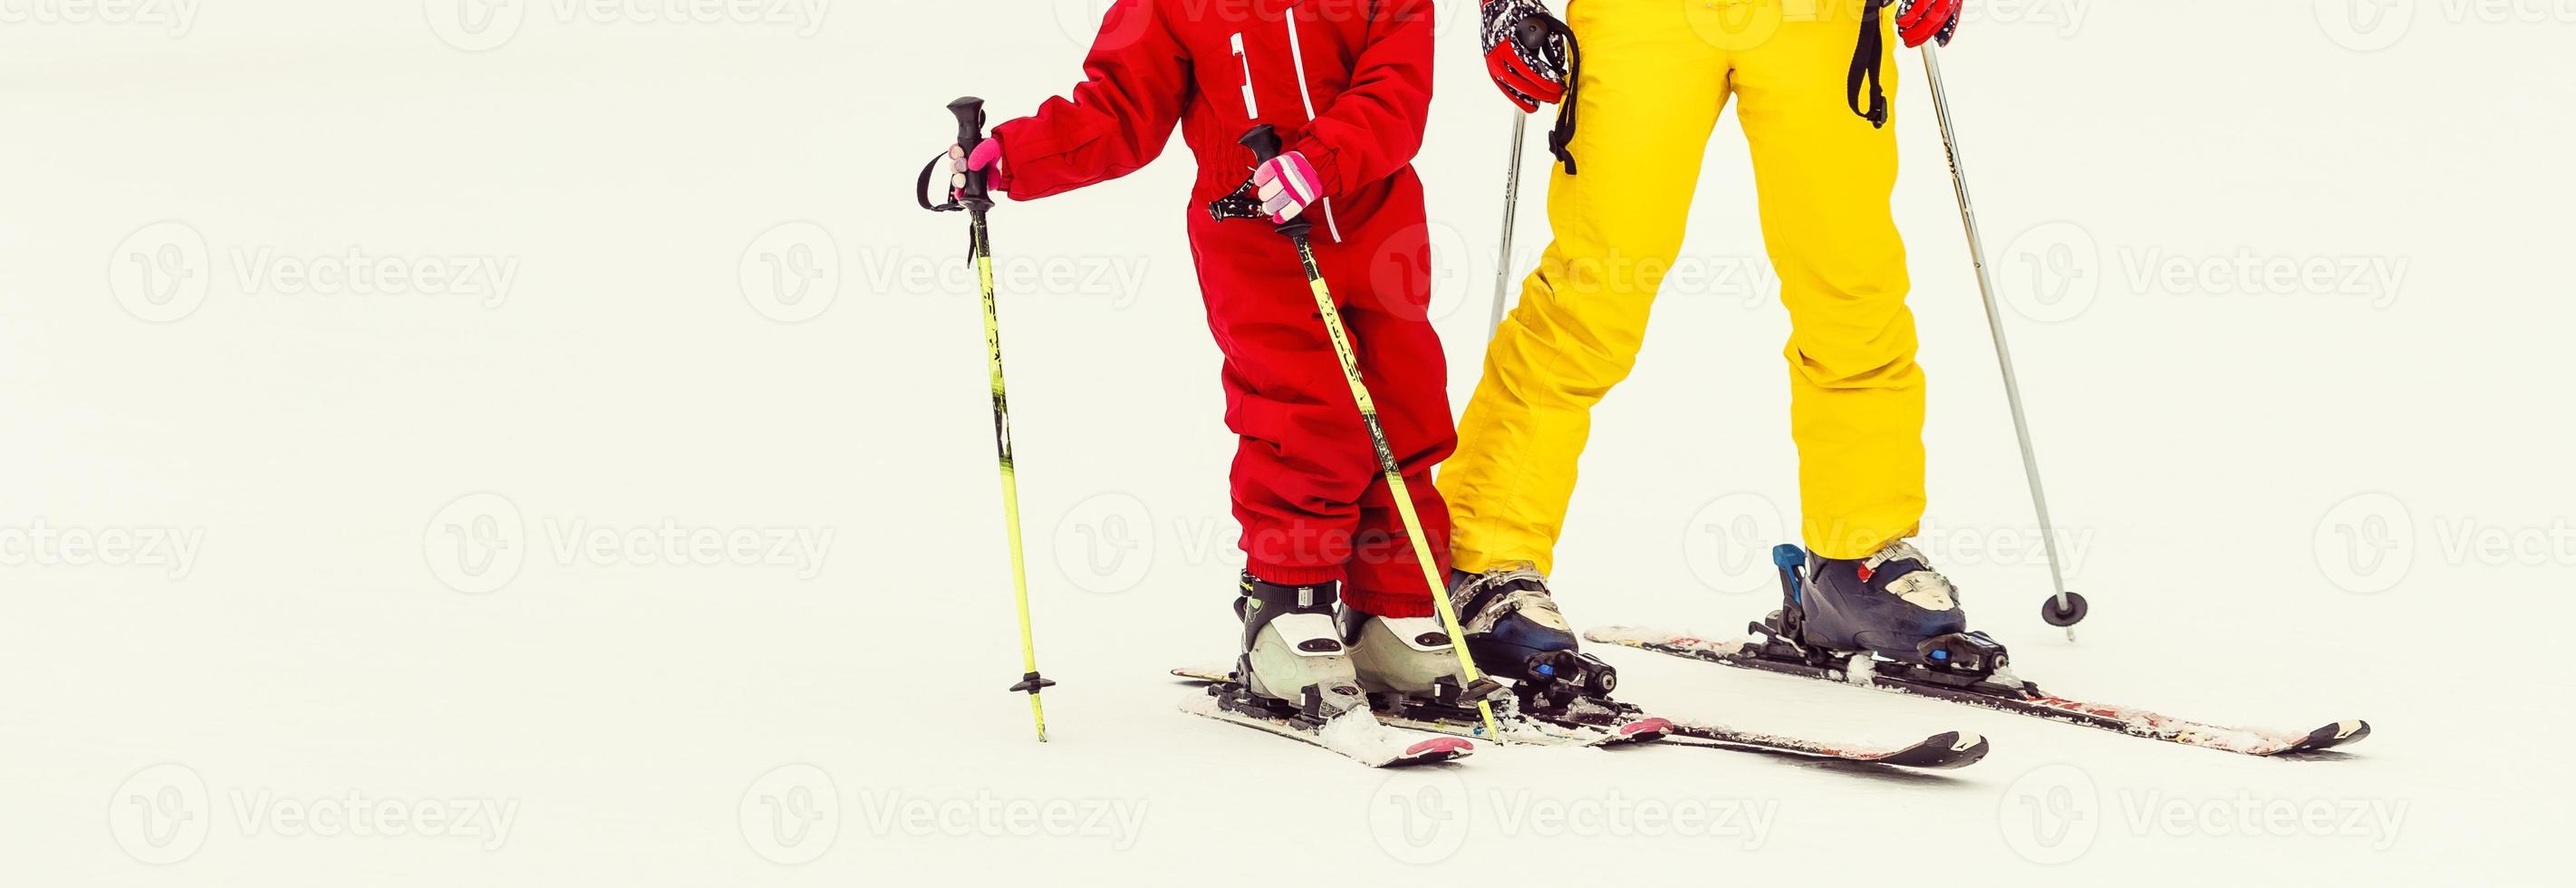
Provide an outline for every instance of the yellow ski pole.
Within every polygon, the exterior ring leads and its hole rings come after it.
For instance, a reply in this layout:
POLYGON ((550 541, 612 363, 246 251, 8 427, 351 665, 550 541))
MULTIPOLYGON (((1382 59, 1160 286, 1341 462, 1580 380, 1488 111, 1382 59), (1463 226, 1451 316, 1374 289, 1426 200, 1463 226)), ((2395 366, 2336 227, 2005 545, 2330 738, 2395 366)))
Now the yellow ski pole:
MULTIPOLYGON (((1474 700, 1488 736, 1498 742, 1503 738, 1488 700, 1501 686, 1482 676, 1465 644, 1465 635, 1438 571, 1438 565, 1422 527, 1370 394, 1363 381, 1354 347, 1312 252, 1308 237, 1312 225, 1301 218, 1277 225, 1279 231, 1290 238, 1301 261, 1320 316, 1368 432, 1378 462, 1419 563, 1436 610, 1453 643, 1453 649, 1467 683, 1466 695, 1474 700)), ((1270 124, 1253 126, 1238 142, 1253 150, 1259 162, 1267 163, 1281 151, 1281 141, 1270 124)), ((1228 203, 1222 199, 1210 211, 1220 219, 1236 217, 1225 212, 1228 203)))
MULTIPOLYGON (((970 217, 970 252, 978 273, 989 367, 991 397, 1006 527, 1024 669, 1021 679, 1008 690, 1027 693, 1039 742, 1046 742, 1047 734, 1040 691, 1056 683, 1040 676, 1035 651, 1004 378, 995 287, 986 215, 992 204, 984 172, 966 172, 964 184, 947 204, 931 206, 927 194, 932 170, 925 170, 920 188, 922 205, 937 211, 966 210, 970 217)), ((947 105, 958 121, 957 144, 970 155, 982 139, 984 117, 980 98, 963 97, 947 105)), ((944 158, 932 161, 935 168, 944 158)))

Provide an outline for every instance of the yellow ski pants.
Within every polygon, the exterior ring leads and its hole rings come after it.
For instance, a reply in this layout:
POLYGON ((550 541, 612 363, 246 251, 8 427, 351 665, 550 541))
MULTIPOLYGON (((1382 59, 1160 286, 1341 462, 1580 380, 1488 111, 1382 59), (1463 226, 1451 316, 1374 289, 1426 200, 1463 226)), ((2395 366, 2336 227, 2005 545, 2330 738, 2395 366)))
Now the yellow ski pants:
MULTIPOLYGON (((1454 566, 1476 572, 1522 561, 1548 572, 1572 493, 1594 405, 1632 370, 1661 279, 1677 258, 1708 138, 1731 95, 1750 146, 1763 235, 1794 330, 1785 349, 1792 393, 1791 431, 1799 451, 1804 541, 1825 558, 1859 558, 1914 532, 1924 506, 1924 377, 1915 362, 1917 344, 1904 251, 1888 203, 1898 167, 1893 125, 1878 129, 1852 111, 1844 92, 1861 26, 1860 0, 1572 0, 1565 10, 1582 52, 1572 176, 1560 165, 1550 183, 1548 210, 1554 238, 1488 350, 1481 382, 1461 420, 1458 449, 1438 477, 1454 518, 1454 566)), ((1895 88, 1893 9, 1882 12, 1883 77, 1892 104, 1895 88)))

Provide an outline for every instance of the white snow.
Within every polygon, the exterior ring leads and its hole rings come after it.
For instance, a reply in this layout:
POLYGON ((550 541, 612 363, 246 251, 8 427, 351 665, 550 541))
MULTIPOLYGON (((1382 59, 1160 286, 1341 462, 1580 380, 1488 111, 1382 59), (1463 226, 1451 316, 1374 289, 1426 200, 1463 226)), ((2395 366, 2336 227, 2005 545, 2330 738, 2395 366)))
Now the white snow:
MULTIPOLYGON (((2571 119, 2566 26, 2384 10, 2398 42, 2366 53, 2335 42, 2370 3, 1981 3, 1943 58, 2063 547, 2094 610, 2073 645, 2036 617, 2048 585, 1919 67, 1897 65, 1898 198, 1931 397, 1926 553, 1958 583, 1960 605, 2043 687, 2224 724, 2295 730, 2364 717, 2375 736, 2328 761, 2259 760, 1928 701, 1604 648, 1629 699, 1673 717, 1882 745, 1955 729, 1987 736, 1993 755, 1962 772, 1911 776, 1695 749, 1530 749, 1483 744, 1467 762, 1391 773, 1180 711, 1166 669, 1231 652, 1234 570, 1219 362, 1189 260, 1186 152, 1087 192, 997 208, 991 222, 1036 632, 1052 743, 1032 739, 1003 538, 982 330, 961 218, 912 208, 913 176, 954 131, 945 102, 975 92, 1004 119, 1073 84, 1100 2, 819 3, 821 26, 591 20, 586 3, 208 3, 188 24, 25 21, 0 26, 0 860, 12 885, 884 886, 930 879, 1073 886, 1311 886, 1320 870, 1365 884, 1579 885, 1606 878, 1778 885, 1921 878, 1989 885, 2526 884, 2559 879, 2570 682, 2550 632, 2576 623, 2566 400, 2571 119), (503 46, 459 50, 433 27, 462 9, 516 31, 503 46), (332 274, 452 270, 455 286, 359 287, 332 274)), ((1763 256, 1747 149, 1731 111, 1712 136, 1686 243, 1636 370, 1599 408, 1553 573, 1567 618, 1729 634, 1777 605, 1765 549, 1800 526, 1776 269, 1763 256)), ((1507 120, 1474 52, 1473 3, 1448 2, 1423 172, 1454 408, 1480 373, 1507 120)), ((1530 268, 1546 238, 1542 140, 1532 132, 1515 268, 1530 268)))

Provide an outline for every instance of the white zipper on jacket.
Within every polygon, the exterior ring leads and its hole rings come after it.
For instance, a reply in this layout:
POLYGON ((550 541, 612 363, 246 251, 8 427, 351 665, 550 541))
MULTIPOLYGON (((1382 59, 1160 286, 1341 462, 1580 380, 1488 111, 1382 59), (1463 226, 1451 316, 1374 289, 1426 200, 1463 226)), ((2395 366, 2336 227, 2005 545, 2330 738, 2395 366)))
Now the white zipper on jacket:
MULTIPOLYGON (((1307 124, 1313 122, 1316 115, 1307 81, 1307 74, 1302 61, 1302 50, 1295 18, 1295 8, 1293 4, 1284 13, 1291 51, 1292 63, 1307 124)), ((1338 244, 1342 240, 1332 209, 1330 198, 1326 197, 1320 202, 1327 229, 1334 242, 1338 244)))
POLYGON ((1238 31, 1231 35, 1231 48, 1234 58, 1238 61, 1242 74, 1241 92, 1247 121, 1257 120, 1259 116, 1259 109, 1242 32, 1238 31))

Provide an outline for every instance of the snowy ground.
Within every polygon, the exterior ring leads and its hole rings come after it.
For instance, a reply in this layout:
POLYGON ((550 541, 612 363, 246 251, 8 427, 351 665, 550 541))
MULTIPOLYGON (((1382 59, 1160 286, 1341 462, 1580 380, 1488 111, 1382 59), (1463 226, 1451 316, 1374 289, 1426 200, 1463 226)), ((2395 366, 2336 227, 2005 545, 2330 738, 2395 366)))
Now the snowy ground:
MULTIPOLYGON (((910 208, 912 174, 947 138, 946 100, 977 91, 1004 117, 1067 85, 1099 0, 785 5, 786 21, 639 21, 678 4, 428 3, 142 3, 171 22, 95 21, 96 7, 38 0, 0 5, 0 417, 0 869, 20 885, 843 885, 945 878, 1165 885, 1413 878, 1521 884, 1593 877, 1812 883, 2538 882, 2571 769, 2534 742, 2569 726, 2548 641, 2571 620, 2565 347, 2571 20, 2548 3, 1980 3, 1946 60, 2057 512, 2097 614, 2071 646, 2034 618, 2047 585, 1918 69, 1903 72, 1901 196, 1933 389, 1931 551, 2027 674, 2060 691, 2282 729, 2367 717, 2379 733, 2334 761, 2256 760, 1615 650, 1631 699, 1679 714, 1820 736, 1895 741, 1955 727, 1990 735, 1995 754, 1955 774, 1890 774, 1699 750, 1490 749, 1460 766, 1391 775, 1178 711, 1163 669, 1225 655, 1232 569, 1216 372, 1181 234, 1184 157, 1086 193, 995 213, 1022 489, 1054 743, 1032 743, 1017 677, 974 297, 958 266, 962 223, 910 208), (942 32, 982 33, 982 69, 942 32), (458 9, 502 15, 483 31, 456 29, 458 9)), ((1775 307, 1732 116, 1718 131, 1685 259, 1638 372, 1603 409, 1558 571, 1572 618, 1730 633, 1772 605, 1761 550, 1797 520, 1775 307)), ((1426 163, 1453 373, 1462 401, 1480 357, 1506 117, 1475 63, 1467 3, 1451 6, 1426 163)), ((1519 261, 1545 239, 1533 187, 1519 261)))

